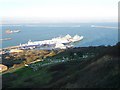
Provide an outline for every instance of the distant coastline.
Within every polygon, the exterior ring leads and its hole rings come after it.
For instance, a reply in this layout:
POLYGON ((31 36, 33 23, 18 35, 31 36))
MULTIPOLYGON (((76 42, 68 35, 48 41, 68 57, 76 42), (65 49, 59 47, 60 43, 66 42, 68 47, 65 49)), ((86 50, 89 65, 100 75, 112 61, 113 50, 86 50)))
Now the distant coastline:
POLYGON ((118 27, 107 26, 103 26, 91 25, 91 27, 96 28, 109 28, 114 29, 118 29, 118 27))

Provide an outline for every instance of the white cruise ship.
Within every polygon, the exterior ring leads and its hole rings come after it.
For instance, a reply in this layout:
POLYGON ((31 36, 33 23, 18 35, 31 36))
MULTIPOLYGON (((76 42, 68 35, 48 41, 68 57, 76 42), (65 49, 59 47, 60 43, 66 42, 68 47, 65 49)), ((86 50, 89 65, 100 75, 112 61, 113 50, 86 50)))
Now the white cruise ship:
POLYGON ((76 35, 73 37, 71 37, 68 33, 66 36, 62 37, 53 38, 50 40, 36 41, 32 42, 31 40, 27 41, 29 42, 25 44, 20 44, 20 47, 24 49, 31 48, 32 47, 36 48, 34 47, 48 46, 53 46, 54 48, 65 49, 69 47, 72 47, 72 45, 67 45, 73 42, 75 42, 79 41, 83 39, 83 36, 80 36, 76 35))

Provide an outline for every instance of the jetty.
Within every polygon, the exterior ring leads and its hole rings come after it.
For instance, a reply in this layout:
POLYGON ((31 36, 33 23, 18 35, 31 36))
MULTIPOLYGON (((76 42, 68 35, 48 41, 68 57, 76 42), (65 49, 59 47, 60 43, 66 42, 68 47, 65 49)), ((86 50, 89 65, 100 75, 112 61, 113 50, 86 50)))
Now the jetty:
POLYGON ((7 50, 16 49, 20 48, 20 46, 13 46, 9 47, 3 48, 3 50, 7 50))
POLYGON ((101 26, 91 25, 91 27, 96 28, 109 28, 114 29, 118 29, 118 27, 106 26, 101 26))
POLYGON ((5 41, 13 39, 11 38, 3 38, 5 39, 0 39, 0 41, 5 41))

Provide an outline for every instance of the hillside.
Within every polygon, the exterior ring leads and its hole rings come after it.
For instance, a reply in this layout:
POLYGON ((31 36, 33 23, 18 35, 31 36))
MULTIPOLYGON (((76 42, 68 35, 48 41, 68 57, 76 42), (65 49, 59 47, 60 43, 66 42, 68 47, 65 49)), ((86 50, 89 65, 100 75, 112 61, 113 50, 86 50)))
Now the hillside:
POLYGON ((34 68, 31 68, 30 66, 22 68, 14 72, 8 73, 3 75, 3 88, 120 88, 120 82, 119 84, 120 78, 120 67, 119 69, 120 62, 119 51, 118 51, 120 48, 120 43, 116 44, 118 45, 112 46, 108 46, 88 47, 82 47, 70 49, 67 50, 58 54, 58 55, 46 58, 46 62, 47 60, 49 61, 50 60, 55 63, 51 63, 41 66, 40 65, 41 62, 37 62, 36 64, 33 64, 34 68), (56 63, 54 62, 58 60, 62 60, 60 62, 56 63))

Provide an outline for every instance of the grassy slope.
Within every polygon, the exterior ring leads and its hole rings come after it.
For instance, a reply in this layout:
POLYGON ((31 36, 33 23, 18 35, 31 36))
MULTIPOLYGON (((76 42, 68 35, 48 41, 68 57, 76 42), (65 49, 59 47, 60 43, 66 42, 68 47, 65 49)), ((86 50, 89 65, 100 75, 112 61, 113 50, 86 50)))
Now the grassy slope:
POLYGON ((118 55, 118 47, 116 46, 112 47, 95 47, 81 48, 71 49, 64 52, 52 58, 54 58, 54 59, 58 58, 62 58, 63 56, 68 57, 66 56, 71 56, 72 58, 76 58, 75 60, 57 64, 50 65, 40 68, 36 71, 34 71, 31 69, 27 67, 21 69, 16 71, 16 72, 5 74, 3 77, 3 87, 20 88, 32 88, 36 87, 41 88, 56 88, 74 88, 93 87, 110 87, 108 88, 116 87, 120 87, 119 84, 120 77, 119 62, 120 57, 118 55), (77 60, 76 56, 72 55, 76 52, 79 55, 87 53, 92 53, 97 54, 93 57, 89 57, 83 60, 77 60))

